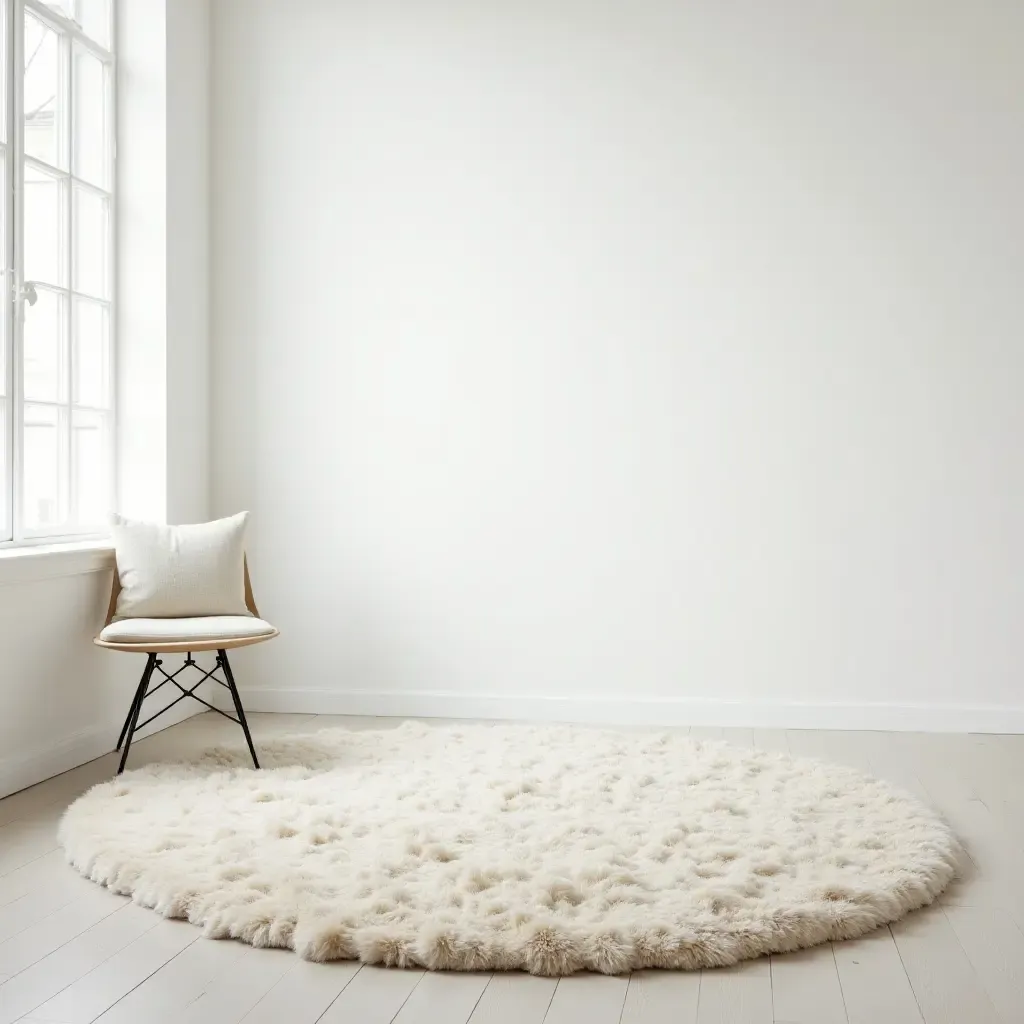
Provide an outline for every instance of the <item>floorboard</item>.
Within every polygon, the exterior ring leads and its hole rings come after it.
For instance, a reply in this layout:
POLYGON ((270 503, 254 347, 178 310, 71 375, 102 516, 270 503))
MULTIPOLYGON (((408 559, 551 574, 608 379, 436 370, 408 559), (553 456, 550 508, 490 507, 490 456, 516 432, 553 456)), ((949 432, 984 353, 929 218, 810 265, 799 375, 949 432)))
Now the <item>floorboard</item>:
POLYGON ((827 731, 822 730, 786 730, 786 737, 791 753, 798 756, 808 757, 845 765, 869 774, 873 774, 873 768, 860 735, 855 732, 827 731))
POLYGON ((702 970, 698 1005, 697 1024, 774 1024, 772 997, 771 975, 769 958, 763 957, 726 968, 702 970))
POLYGON ((193 1001, 179 1018, 180 1024, 233 1024, 243 1018, 294 964, 294 952, 277 949, 249 948, 236 962, 230 971, 220 976, 193 1001))
POLYGON ((243 1024, 317 1024, 321 1022, 325 1024, 342 1019, 332 1013, 334 1003, 361 970, 361 964, 351 961, 339 961, 322 965, 296 959, 293 965, 242 1019, 243 1024))
MULTIPOLYGON (((358 1021, 362 1024, 391 1024, 424 976, 425 972, 421 970, 390 969, 372 966, 364 966, 340 994, 321 1019, 321 1024, 353 1024, 358 1021)), ((439 1017, 434 1024, 439 1024, 444 1019, 439 1017)))
POLYGON ((82 896, 0 944, 0 972, 16 976, 102 920, 125 906, 126 900, 95 885, 92 891, 82 896))
POLYGON ((724 728, 718 727, 692 726, 689 731, 690 738, 697 739, 722 740, 724 737, 724 728))
POLYGON ((470 1018, 471 1024, 543 1024, 557 985, 557 979, 539 977, 519 972, 503 972, 493 974, 470 1018))
POLYGON ((620 1024, 696 1024, 701 980, 700 971, 676 972, 650 970, 633 972, 630 976, 620 1024))
POLYGON ((891 925, 891 931, 926 1024, 997 1024, 999 1016, 941 907, 932 905, 891 925))
POLYGON ((34 891, 30 891, 11 902, 0 906, 0 943, 13 937, 72 902, 76 899, 75 890, 61 886, 46 886, 34 891))
MULTIPOLYGON (((0 1024, 9 1024, 28 1012, 40 1017, 37 1009, 49 999, 90 972, 94 968, 155 926, 153 915, 140 907, 128 905, 111 914, 19 973, 0 988, 0 1024)), ((71 1021, 74 1017, 63 1014, 57 1019, 71 1021)))
POLYGON ((628 978, 589 974, 579 974, 559 979, 544 1024, 618 1024, 622 1012, 628 985, 628 978))
POLYGON ((6 875, 57 849, 56 828, 63 810, 60 805, 49 805, 25 816, 17 818, 0 828, 0 875, 6 875))
POLYGON ((914 992, 906 973, 898 949, 888 928, 881 928, 859 939, 833 943, 833 950, 849 1024, 920 1024, 922 1018, 914 992))
POLYGON ((450 1024, 467 1024, 487 986, 491 977, 490 973, 464 972, 432 972, 426 974, 416 986, 394 1019, 394 1024, 433 1024, 438 1018, 450 1024))
POLYGON ((720 738, 725 741, 735 746, 747 748, 752 748, 755 746, 754 737, 754 730, 750 728, 743 728, 727 727, 720 730, 720 738))
POLYGON ((1024 935, 1005 910, 949 906, 944 908, 945 915, 976 974, 1002 1020, 1019 1022, 1024 1020, 1024 935))
POLYGON ((770 964, 774 1019, 785 1024, 848 1024, 842 990, 832 946, 828 944, 797 952, 771 956, 770 964))
POLYGON ((786 736, 785 730, 760 729, 753 729, 753 744, 756 749, 768 752, 787 754, 791 753, 786 736))
MULTIPOLYGON (((199 937, 198 931, 186 922, 157 919, 150 928, 133 941, 69 984, 32 1011, 33 1017, 68 1024, 89 1024, 167 964, 199 937)), ((152 919, 153 915, 142 908, 134 908, 152 919)))
POLYGON ((187 1007, 226 974, 233 971, 247 947, 239 943, 208 940, 200 937, 189 944, 166 964, 147 977, 96 1019, 106 1024, 161 1024, 172 1021, 177 1022, 187 1007))
POLYGON ((62 849, 56 849, 46 855, 30 862, 0 878, 0 907, 5 906, 32 892, 44 889, 67 888, 77 888, 79 895, 83 894, 93 888, 93 884, 75 872, 69 870, 62 849))

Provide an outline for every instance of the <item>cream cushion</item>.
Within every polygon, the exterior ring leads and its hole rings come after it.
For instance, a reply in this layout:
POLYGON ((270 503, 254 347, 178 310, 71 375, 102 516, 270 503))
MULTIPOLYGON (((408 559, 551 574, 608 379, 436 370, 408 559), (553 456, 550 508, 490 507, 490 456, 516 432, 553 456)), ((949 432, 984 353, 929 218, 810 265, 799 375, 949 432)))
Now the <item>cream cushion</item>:
POLYGON ((276 630, 268 622, 250 615, 242 616, 205 616, 170 619, 164 618, 134 618, 114 620, 101 631, 99 639, 109 643, 166 643, 207 642, 218 639, 229 640, 245 639, 273 634, 276 630))
POLYGON ((245 529, 249 513, 243 512, 232 517, 201 524, 169 526, 126 519, 118 515, 112 516, 111 527, 120 586, 115 613, 116 618, 194 617, 199 616, 247 616, 251 614, 246 605, 244 585, 245 529))

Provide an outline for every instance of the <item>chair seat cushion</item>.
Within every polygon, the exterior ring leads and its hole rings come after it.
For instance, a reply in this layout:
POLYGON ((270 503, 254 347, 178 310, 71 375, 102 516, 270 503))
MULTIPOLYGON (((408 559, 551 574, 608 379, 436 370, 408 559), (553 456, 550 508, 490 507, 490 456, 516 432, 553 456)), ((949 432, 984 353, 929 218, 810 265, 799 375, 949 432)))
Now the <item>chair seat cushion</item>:
POLYGON ((246 615, 223 615, 179 618, 130 618, 114 620, 101 631, 98 639, 111 643, 185 643, 190 641, 205 642, 218 639, 230 640, 245 639, 272 634, 276 631, 272 625, 261 619, 246 615))

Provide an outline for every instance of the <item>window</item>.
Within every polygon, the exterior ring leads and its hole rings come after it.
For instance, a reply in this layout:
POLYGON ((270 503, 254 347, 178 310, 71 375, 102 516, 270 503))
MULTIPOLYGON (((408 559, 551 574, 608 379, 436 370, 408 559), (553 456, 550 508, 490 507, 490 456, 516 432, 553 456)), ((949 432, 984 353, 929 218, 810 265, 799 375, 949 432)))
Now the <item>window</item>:
POLYGON ((0 506, 0 544, 98 533, 114 500, 113 363, 114 72, 112 0, 2 0, 0 63, 0 177, 5 201, 0 209, 0 274, 3 315, 0 319, 0 479, 4 486, 0 506))

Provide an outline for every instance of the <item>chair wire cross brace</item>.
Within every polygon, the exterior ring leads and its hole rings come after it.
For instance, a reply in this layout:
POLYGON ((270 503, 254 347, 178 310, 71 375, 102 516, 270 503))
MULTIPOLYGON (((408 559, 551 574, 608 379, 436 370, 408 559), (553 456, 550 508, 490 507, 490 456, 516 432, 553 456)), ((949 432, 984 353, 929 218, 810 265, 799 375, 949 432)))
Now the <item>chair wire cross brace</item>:
POLYGON ((260 767, 244 711, 225 649, 218 649, 216 661, 213 668, 205 672, 188 651, 184 663, 172 673, 168 673, 155 652, 149 652, 147 663, 134 697, 115 749, 122 752, 117 774, 121 774, 124 770, 132 740, 136 732, 150 723, 188 696, 242 727, 255 769, 260 767), (208 679, 218 683, 230 692, 237 717, 233 717, 197 695, 195 691, 208 679), (144 700, 155 693, 168 683, 172 683, 182 693, 163 708, 142 722, 138 721, 144 700), (190 666, 203 674, 191 689, 184 687, 177 677, 190 666), (150 690, 149 685, 156 670, 165 678, 150 690), (226 681, 215 675, 218 668, 223 670, 226 681))

